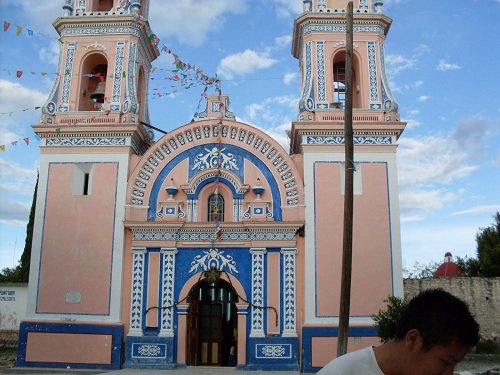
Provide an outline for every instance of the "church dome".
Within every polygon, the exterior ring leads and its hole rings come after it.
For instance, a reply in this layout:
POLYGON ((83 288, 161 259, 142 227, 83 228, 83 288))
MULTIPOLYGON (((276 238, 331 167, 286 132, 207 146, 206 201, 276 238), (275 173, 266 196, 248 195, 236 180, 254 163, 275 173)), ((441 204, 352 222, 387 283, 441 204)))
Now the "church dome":
POLYGON ((435 278, 458 277, 463 275, 463 272, 457 264, 453 261, 453 257, 451 252, 446 252, 445 257, 443 262, 437 269, 434 273, 435 278))

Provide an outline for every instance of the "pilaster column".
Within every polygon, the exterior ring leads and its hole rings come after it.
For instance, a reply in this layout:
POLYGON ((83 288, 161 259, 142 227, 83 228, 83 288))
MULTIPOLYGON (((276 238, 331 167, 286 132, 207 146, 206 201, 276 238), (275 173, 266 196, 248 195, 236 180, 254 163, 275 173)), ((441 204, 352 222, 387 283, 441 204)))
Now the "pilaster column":
POLYGON ((179 304, 177 307, 178 322, 178 326, 177 345, 178 350, 177 351, 177 364, 179 365, 186 364, 186 351, 187 321, 187 317, 189 305, 187 304, 179 304))
POLYGON ((282 336, 285 337, 297 337, 296 326, 296 298, 295 275, 295 260, 297 252, 297 248, 282 248, 281 252, 283 259, 283 273, 284 277, 283 288, 284 308, 283 315, 284 328, 282 336))
POLYGON ((144 290, 145 256, 148 250, 144 247, 132 247, 131 251, 133 255, 132 266, 131 310, 130 317, 130 327, 128 335, 131 336, 143 336, 142 325, 143 314, 142 310, 144 290))
POLYGON ((264 256, 267 252, 265 248, 253 248, 249 250, 252 255, 252 298, 251 300, 253 305, 258 306, 257 308, 253 306, 251 308, 251 328, 250 337, 265 337, 264 328, 264 308, 263 310, 264 302, 264 256))
POLYGON ((244 303, 236 303, 237 311, 238 326, 237 345, 237 367, 246 365, 246 337, 247 329, 246 331, 247 323, 247 314, 248 304, 244 303))
POLYGON ((175 257, 177 253, 177 248, 161 248, 162 260, 161 294, 161 324, 159 336, 174 337, 173 316, 174 307, 168 307, 174 305, 175 257))

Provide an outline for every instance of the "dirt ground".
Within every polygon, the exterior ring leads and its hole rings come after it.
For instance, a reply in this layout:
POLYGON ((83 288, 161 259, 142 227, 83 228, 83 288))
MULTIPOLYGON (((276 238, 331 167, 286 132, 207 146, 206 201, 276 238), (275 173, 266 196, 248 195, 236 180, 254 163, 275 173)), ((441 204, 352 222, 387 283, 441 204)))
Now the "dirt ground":
MULTIPOLYGON (((500 354, 493 355, 485 354, 469 354, 463 362, 458 365, 456 369, 457 374, 463 373, 465 375, 467 370, 471 374, 487 374, 487 371, 498 370, 498 372, 493 372, 493 374, 500 374, 500 354)), ((16 358, 17 352, 17 348, 0 348, 0 374, 2 369, 15 367, 16 358)))

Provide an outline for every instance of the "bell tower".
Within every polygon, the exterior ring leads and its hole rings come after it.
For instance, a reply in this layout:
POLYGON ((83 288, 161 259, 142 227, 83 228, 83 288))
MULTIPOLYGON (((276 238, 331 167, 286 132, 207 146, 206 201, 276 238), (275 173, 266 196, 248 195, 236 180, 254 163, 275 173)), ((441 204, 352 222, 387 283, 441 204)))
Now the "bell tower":
POLYGON ((391 93, 384 68, 384 45, 392 20, 382 12, 382 0, 354 0, 353 103, 354 160, 344 160, 344 127, 346 36, 346 20, 348 0, 304 0, 303 13, 295 20, 293 37, 292 54, 298 59, 301 73, 301 92, 298 117, 291 127, 291 154, 302 154, 304 171, 306 223, 305 230, 305 297, 303 339, 305 368, 311 371, 324 365, 323 361, 311 353, 323 352, 331 341, 331 353, 324 358, 335 358, 339 316, 341 271, 343 238, 344 176, 345 168, 354 168, 354 207, 353 260, 351 306, 349 350, 358 342, 365 346, 377 342, 377 334, 371 316, 384 306, 388 295, 403 296, 396 154, 398 139, 407 124, 400 121, 398 104, 391 93))
POLYGON ((21 324, 18 366, 83 367, 120 368, 123 331, 121 308, 123 291, 122 276, 124 265, 124 233, 123 226, 129 170, 152 143, 152 135, 141 123, 149 123, 147 104, 147 91, 151 63, 160 53, 149 37, 151 31, 147 20, 149 0, 64 0, 63 15, 55 20, 54 26, 60 37, 60 54, 57 79, 47 101, 43 107, 40 123, 32 127, 40 139, 40 172, 32 250, 27 317, 21 324))

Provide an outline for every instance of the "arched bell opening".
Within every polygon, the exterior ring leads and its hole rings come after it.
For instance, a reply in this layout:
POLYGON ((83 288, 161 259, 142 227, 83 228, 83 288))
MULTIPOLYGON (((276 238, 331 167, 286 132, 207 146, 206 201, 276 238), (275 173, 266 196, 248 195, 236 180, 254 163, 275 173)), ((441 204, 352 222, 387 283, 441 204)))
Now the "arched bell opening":
POLYGON ((106 92, 106 88, 108 64, 106 57, 103 54, 95 53, 88 56, 85 60, 82 66, 81 83, 80 98, 77 110, 80 111, 98 111, 104 109, 104 105, 106 92))
POLYGON ((95 12, 109 12, 113 7, 113 0, 92 0, 90 4, 90 10, 88 11, 95 12))
POLYGON ((220 279, 204 279, 193 286, 188 299, 189 306, 187 320, 187 365, 194 366, 235 366, 236 364, 238 322, 236 302, 238 302, 238 297, 236 291, 229 282, 220 279))
MULTIPOLYGON (((334 56, 333 63, 333 101, 340 104, 339 108, 345 106, 346 84, 346 55, 345 50, 339 52, 334 56)), ((353 108, 362 108, 362 97, 361 95, 362 91, 358 58, 353 54, 352 64, 353 74, 352 80, 353 94, 353 108)))

